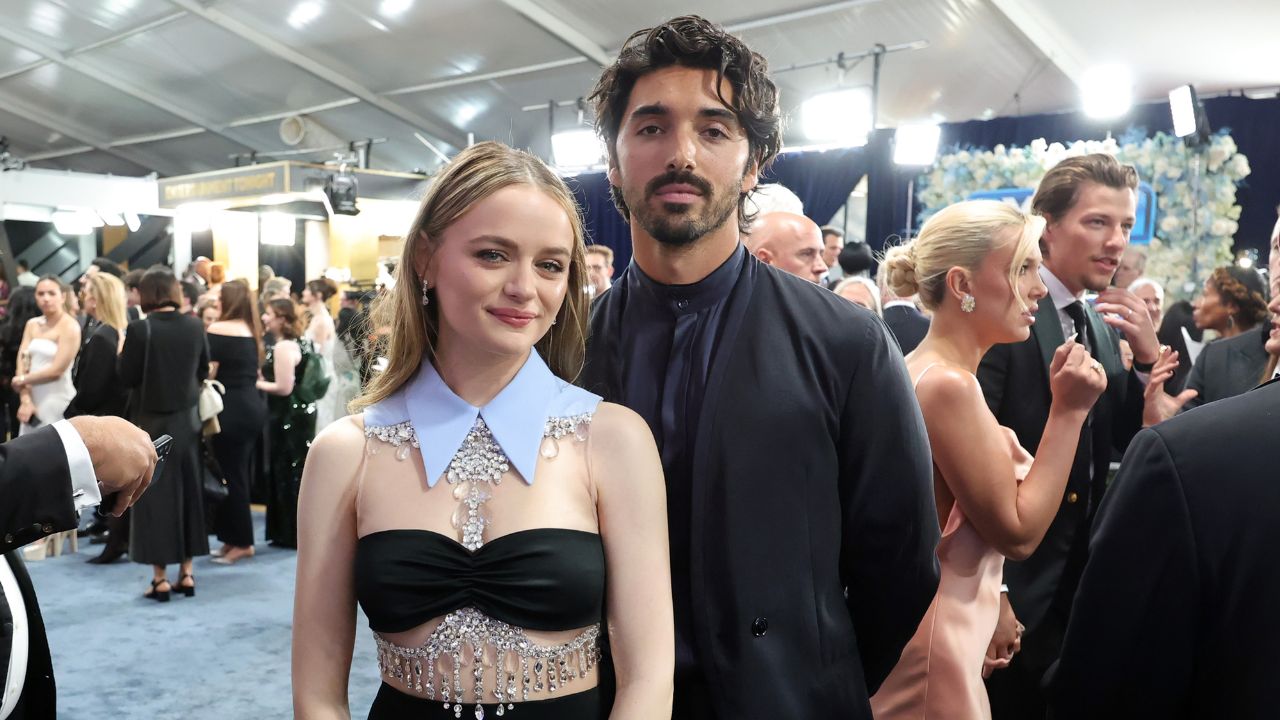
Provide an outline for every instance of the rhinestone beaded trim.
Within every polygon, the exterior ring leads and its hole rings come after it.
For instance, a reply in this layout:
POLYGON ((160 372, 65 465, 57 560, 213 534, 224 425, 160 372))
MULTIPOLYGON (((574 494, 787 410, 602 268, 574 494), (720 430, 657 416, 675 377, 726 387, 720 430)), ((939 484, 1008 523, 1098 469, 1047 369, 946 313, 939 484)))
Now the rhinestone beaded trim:
POLYGON ((577 678, 585 677, 600 660, 599 625, 589 627, 568 643, 552 646, 537 645, 529 639, 523 629, 496 620, 473 608, 466 608, 446 615, 422 646, 415 648, 399 646, 375 634, 380 671, 402 683, 405 689, 442 701, 445 709, 453 709, 456 718, 461 718, 464 703, 475 703, 474 714, 477 720, 483 720, 485 713, 482 702, 498 702, 495 714, 502 716, 517 700, 528 701, 530 692, 555 692, 577 678), (469 666, 474 685, 469 693, 462 685, 463 665, 469 666), (488 692, 494 700, 486 700, 485 682, 489 667, 493 672, 493 688, 488 692), (450 661, 443 670, 438 666, 443 657, 450 661))

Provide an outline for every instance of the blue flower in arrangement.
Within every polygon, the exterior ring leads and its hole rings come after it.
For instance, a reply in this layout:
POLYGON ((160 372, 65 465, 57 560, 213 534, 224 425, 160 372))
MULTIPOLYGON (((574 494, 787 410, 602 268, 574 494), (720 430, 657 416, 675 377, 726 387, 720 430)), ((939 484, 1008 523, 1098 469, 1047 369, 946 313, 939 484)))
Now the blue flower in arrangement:
POLYGON ((981 190, 1035 187, 1046 171, 1067 157, 1104 151, 1137 168, 1140 177, 1152 186, 1156 194, 1156 227, 1149 251, 1147 274, 1164 284, 1167 294, 1175 300, 1189 298, 1214 268, 1230 261, 1232 243, 1242 208, 1236 202, 1236 190, 1251 172, 1248 158, 1240 153, 1227 127, 1219 130, 1201 148, 1188 148, 1180 138, 1161 132, 1149 135, 1144 128, 1130 128, 1117 139, 1050 144, 1041 138, 1022 148, 998 145, 991 149, 953 146, 945 151, 931 169, 916 180, 916 200, 920 205, 917 227, 936 211, 981 190))

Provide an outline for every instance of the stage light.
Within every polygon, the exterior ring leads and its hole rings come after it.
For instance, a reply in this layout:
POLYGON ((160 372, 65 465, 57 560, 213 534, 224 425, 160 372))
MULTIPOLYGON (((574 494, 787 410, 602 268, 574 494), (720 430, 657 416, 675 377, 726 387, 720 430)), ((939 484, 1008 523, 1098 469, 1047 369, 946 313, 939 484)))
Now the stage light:
POLYGON ((323 9, 321 5, 314 0, 306 0, 298 3, 293 9, 287 19, 288 24, 294 28, 300 30, 320 16, 323 9))
POLYGON ((1169 100, 1175 135, 1185 139, 1188 144, 1195 145, 1202 144, 1210 138, 1211 131, 1206 113, 1193 86, 1183 85, 1169 92, 1169 100))
POLYGON ((1128 68, 1120 65, 1099 65, 1086 70, 1081 79, 1080 87, 1084 111, 1088 116, 1098 119, 1108 119, 1118 117, 1128 112, 1132 105, 1132 77, 1128 68))
POLYGON ((323 189, 334 214, 343 215, 358 215, 360 211, 357 205, 358 187, 357 177, 341 169, 337 174, 329 176, 323 189))
POLYGON ((866 144, 867 137, 872 129, 871 94, 867 88, 851 88, 818 94, 804 101, 801 106, 801 130, 810 141, 839 144, 845 146, 860 146, 866 144))
POLYGON ((293 246, 296 242, 296 221, 294 217, 288 214, 271 212, 260 214, 260 238, 261 244, 279 246, 293 246))
POLYGON ((141 226, 141 221, 137 213, 131 212, 124 213, 124 221, 130 232, 138 232, 141 226))
POLYGON ((913 166, 931 166, 935 160, 940 139, 941 127, 936 124, 907 124, 899 127, 895 132, 894 163, 898 165, 913 166))
POLYGON ((382 0, 379 7, 379 13, 385 17, 390 18, 395 18, 407 11, 413 6, 415 0, 382 0))
POLYGON ((58 234, 65 236, 75 236, 93 234, 94 228, 86 214, 76 211, 57 211, 52 214, 52 221, 58 234))
POLYGON ((581 169, 601 164, 604 158, 605 150, 603 143, 593 130, 587 129, 576 129, 552 134, 551 140, 554 165, 560 169, 581 169))

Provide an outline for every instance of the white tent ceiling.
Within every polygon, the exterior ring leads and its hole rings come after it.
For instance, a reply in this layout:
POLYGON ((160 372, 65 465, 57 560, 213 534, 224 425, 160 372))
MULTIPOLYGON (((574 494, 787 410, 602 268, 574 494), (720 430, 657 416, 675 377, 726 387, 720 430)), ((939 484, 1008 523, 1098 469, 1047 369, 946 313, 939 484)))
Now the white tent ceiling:
MULTIPOLYGON (((929 47, 887 55, 882 73, 880 126, 932 118, 954 121, 987 116, 1070 110, 1078 104, 1074 80, 1091 64, 1120 61, 1133 69, 1137 100, 1159 100, 1174 85, 1192 81, 1203 94, 1280 86, 1279 3, 1260 0, 1220 0, 1216 3, 1095 0, 856 0, 815 4, 815 0, 709 0, 701 2, 602 0, 0 0, 0 134, 9 137, 12 153, 36 166, 128 175, 172 175, 229 167, 232 154, 256 152, 261 159, 288 148, 277 133, 282 118, 301 113, 343 141, 386 137, 372 152, 372 167, 395 170, 433 169, 439 158, 414 137, 419 132, 446 153, 474 138, 499 139, 547 156, 551 123, 561 130, 578 122, 574 109, 522 111, 527 105, 573 100, 588 93, 601 65, 631 32, 677 14, 695 12, 734 29, 777 70, 884 46, 926 41, 929 47)), ((785 111, 793 118, 803 98, 838 85, 842 73, 833 65, 777 73, 785 111)), ((868 58, 844 73, 844 85, 869 85, 872 62, 868 58)), ((803 144, 792 121, 788 142, 803 144)), ((331 155, 323 152, 297 159, 322 161, 331 155)))

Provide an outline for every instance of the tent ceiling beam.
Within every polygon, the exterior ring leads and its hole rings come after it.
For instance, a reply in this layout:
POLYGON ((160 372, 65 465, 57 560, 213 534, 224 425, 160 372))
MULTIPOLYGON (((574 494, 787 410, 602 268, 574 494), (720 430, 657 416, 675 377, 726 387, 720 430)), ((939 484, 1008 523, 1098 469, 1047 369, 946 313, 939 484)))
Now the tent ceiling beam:
POLYGON ((1084 59, 1088 56, 1056 25, 1048 20, 1038 11, 1021 0, 989 0, 991 5, 1006 19, 1015 30, 1021 34, 1068 78, 1078 87, 1085 69, 1084 59))
POLYGON ((131 82, 102 71, 95 63, 86 62, 14 31, 0 23, 0 38, 43 57, 117 91, 221 136, 231 141, 253 149, 251 145, 233 131, 229 131, 210 120, 202 117, 131 82))
POLYGON ((462 130, 444 121, 431 119, 380 95, 354 79, 247 24, 213 8, 206 7, 196 0, 169 0, 170 2, 274 56, 279 58, 339 88, 366 103, 418 130, 434 135, 445 142, 460 148, 466 146, 466 135, 462 130))
MULTIPOLYGON (((109 141, 98 137, 91 131, 71 124, 45 113, 6 93, 0 93, 0 103, 7 112, 89 146, 85 148, 76 148, 80 153, 95 150, 107 153, 152 171, 167 175, 179 175, 185 172, 185 168, 143 150, 115 148, 109 141)), ((32 161, 47 159, 41 155, 33 155, 23 158, 32 161)))
MULTIPOLYGON (((65 53, 69 57, 79 55, 87 52, 116 44, 132 37, 164 26, 187 15, 186 11, 180 11, 156 19, 81 47, 75 48, 65 53)), ((0 73, 0 81, 26 73, 54 62, 46 58, 0 73)))
POLYGON ((503 0, 504 4, 602 68, 612 63, 612 56, 578 29, 545 9, 532 0, 503 0))

